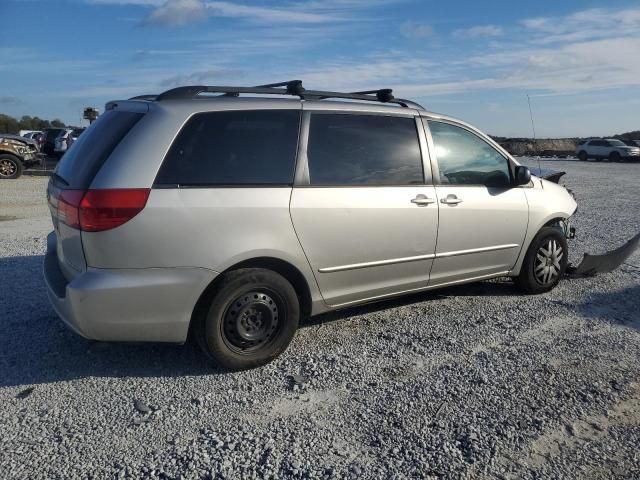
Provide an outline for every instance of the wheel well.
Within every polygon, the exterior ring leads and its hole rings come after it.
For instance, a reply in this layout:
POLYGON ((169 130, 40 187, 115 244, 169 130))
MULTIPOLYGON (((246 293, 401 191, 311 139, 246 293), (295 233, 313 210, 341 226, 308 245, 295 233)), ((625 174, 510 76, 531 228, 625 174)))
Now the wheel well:
POLYGON ((299 298, 301 310, 301 315, 303 319, 310 316, 312 304, 310 290, 305 278, 301 272, 296 267, 289 263, 280 259, 271 257, 259 257, 240 262, 228 268, 214 279, 205 289, 198 300, 193 310, 190 325, 190 333, 193 329, 194 325, 206 315, 207 308, 215 292, 217 287, 226 273, 243 268, 262 268, 271 270, 277 272, 289 281, 294 288, 299 298))
POLYGON ((562 217, 557 217, 555 218, 550 220, 546 223, 539 229, 541 229, 545 227, 552 227, 557 229, 561 231, 563 235, 566 235, 568 227, 566 223, 567 219, 562 217))
POLYGON ((562 223, 564 223, 565 219, 561 217, 560 217, 555 218, 550 220, 541 227, 542 228, 549 226, 554 227, 562 227, 562 223))
POLYGON ((12 157, 21 162, 23 161, 21 157, 18 156, 11 152, 3 151, 5 150, 0 150, 0 155, 12 157))

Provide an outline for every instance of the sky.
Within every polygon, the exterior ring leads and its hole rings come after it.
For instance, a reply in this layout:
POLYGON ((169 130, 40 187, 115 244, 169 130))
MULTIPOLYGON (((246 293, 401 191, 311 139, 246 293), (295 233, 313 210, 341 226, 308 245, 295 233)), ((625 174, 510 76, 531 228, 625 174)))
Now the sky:
POLYGON ((200 0, 0 0, 0 112, 14 116, 35 115, 48 119, 59 118, 69 124, 80 125, 83 106, 94 106, 102 110, 106 101, 159 92, 181 84, 253 85, 301 78, 307 88, 349 91, 392 87, 396 96, 416 100, 429 110, 459 117, 496 136, 532 136, 532 128, 526 96, 530 95, 537 137, 602 136, 640 129, 640 1, 543 0, 529 1, 503 0, 329 0, 273 1, 239 0, 218 1, 200 0))

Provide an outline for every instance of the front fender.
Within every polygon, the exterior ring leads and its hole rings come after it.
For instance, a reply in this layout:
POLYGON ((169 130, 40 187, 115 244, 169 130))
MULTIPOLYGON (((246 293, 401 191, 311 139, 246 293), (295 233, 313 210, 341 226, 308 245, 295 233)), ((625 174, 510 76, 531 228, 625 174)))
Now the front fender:
POLYGON ((537 178, 533 178, 533 188, 525 189, 529 210, 529 219, 527 231, 519 257, 511 273, 514 276, 519 274, 526 253, 533 239, 543 226, 552 224, 557 221, 565 221, 573 215, 577 209, 577 204, 573 196, 564 187, 549 181, 537 178))

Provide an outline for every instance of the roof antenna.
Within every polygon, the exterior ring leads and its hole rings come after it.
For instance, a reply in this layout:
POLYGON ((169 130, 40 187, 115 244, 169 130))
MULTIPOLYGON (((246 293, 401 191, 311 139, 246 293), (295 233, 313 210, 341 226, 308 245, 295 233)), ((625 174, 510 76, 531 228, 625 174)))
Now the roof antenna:
POLYGON ((533 134, 533 140, 534 148, 537 153, 538 160, 539 172, 538 171, 539 176, 542 176, 542 171, 539 152, 538 153, 537 146, 537 140, 535 126, 534 119, 532 111, 531 103, 529 94, 527 94, 528 105, 529 109, 532 128, 533 134))

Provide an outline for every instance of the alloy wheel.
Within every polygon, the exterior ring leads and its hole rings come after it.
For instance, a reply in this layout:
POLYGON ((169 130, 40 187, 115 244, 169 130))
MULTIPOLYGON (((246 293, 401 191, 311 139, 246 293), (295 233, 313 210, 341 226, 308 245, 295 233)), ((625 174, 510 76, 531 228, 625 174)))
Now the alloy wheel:
POLYGON ((16 173, 17 167, 15 163, 9 160, 3 159, 5 160, 0 160, 0 176, 5 177, 10 177, 16 173))

